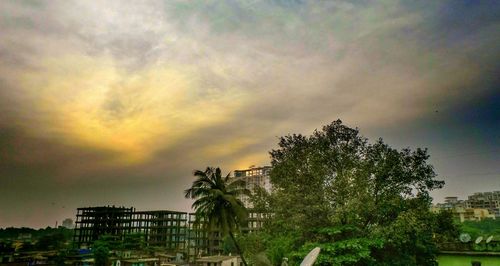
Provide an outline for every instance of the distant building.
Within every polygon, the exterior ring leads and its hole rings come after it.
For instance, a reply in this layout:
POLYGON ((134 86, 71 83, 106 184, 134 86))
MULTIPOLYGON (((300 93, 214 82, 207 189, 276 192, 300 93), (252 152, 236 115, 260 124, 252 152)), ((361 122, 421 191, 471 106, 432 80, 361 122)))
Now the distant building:
POLYGON ((494 214, 490 214, 488 210, 487 209, 475 208, 467 208, 457 207, 453 212, 455 217, 459 219, 461 221, 459 222, 470 221, 480 221, 488 218, 495 219, 495 215, 494 214))
MULTIPOLYGON (((123 240, 127 234, 140 233, 146 245, 152 247, 159 247, 172 254, 181 253, 187 261, 193 262, 202 256, 220 254, 223 250, 223 240, 218 230, 206 230, 203 219, 202 221, 193 213, 166 210, 144 211, 138 211, 132 208, 109 206, 95 207, 78 208, 74 231, 73 241, 77 247, 90 247, 96 239, 104 235, 109 235, 118 240, 123 240)), ((243 233, 259 230, 266 215, 250 211, 247 226, 242 228, 243 233)))
MULTIPOLYGON (((244 180, 246 184, 246 188, 252 192, 258 187, 264 188, 266 191, 270 192, 272 188, 270 177, 271 166, 255 167, 257 166, 251 166, 247 169, 241 170, 235 170, 233 179, 238 180, 244 180)), ((250 202, 250 198, 247 196, 243 196, 240 198, 244 204, 248 208, 253 208, 253 204, 250 202)))
POLYGON ((473 195, 469 196, 467 200, 459 200, 458 197, 453 196, 449 197, 445 197, 444 203, 438 203, 432 206, 431 210, 434 212, 439 212, 443 210, 453 211, 454 217, 462 222, 467 221, 480 221, 488 218, 493 219, 500 218, 500 191, 495 191, 493 192, 486 192, 474 193, 473 195))
POLYGON ((75 231, 73 241, 79 246, 87 246, 91 244, 102 235, 112 235, 122 240, 126 234, 137 233, 142 234, 146 243, 153 246, 161 246, 170 250, 186 250, 188 218, 188 213, 182 212, 164 210, 154 211, 137 211, 133 208, 118 207, 112 206, 106 206, 102 207, 98 207, 78 208, 75 231))
POLYGON ((70 218, 66 218, 64 221, 63 219, 62 226, 68 229, 72 229, 74 228, 74 224, 72 219, 70 218))
POLYGON ((445 203, 451 204, 455 204, 459 202, 458 197, 452 196, 454 197, 445 197, 445 203))
POLYGON ((479 192, 472 195, 468 196, 468 200, 466 202, 466 208, 479 208, 486 209, 497 218, 500 218, 500 191, 494 191, 492 192, 479 192))
POLYGON ((441 210, 448 210, 453 211, 455 208, 460 207, 464 208, 466 205, 465 201, 463 200, 459 200, 458 197, 445 197, 444 203, 437 203, 435 206, 436 209, 441 210))

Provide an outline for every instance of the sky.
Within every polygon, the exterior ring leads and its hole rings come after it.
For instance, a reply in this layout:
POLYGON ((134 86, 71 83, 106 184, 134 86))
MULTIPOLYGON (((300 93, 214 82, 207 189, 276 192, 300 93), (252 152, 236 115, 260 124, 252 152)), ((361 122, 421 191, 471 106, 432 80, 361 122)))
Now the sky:
POLYGON ((373 141, 380 137, 395 148, 427 147, 439 179, 446 181, 444 189, 432 192, 435 202, 441 202, 445 196, 458 196, 463 199, 474 192, 500 190, 500 4, 495 1, 303 1, 299 0, 165 1, 0 1, 0 227, 15 226, 45 227, 75 216, 77 207, 111 205, 134 207, 141 210, 166 209, 188 211, 191 203, 182 193, 193 181, 192 170, 218 165, 226 172, 254 165, 270 165, 269 151, 277 146, 279 136, 295 133, 309 134, 338 118, 373 141))

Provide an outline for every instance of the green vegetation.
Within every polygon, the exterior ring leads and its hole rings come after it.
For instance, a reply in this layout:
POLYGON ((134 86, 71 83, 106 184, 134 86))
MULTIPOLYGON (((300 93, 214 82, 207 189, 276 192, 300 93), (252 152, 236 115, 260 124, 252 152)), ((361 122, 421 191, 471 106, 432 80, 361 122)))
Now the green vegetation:
POLYGON ((468 233, 474 239, 480 236, 487 237, 492 235, 500 239, 500 220, 490 219, 485 219, 481 221, 466 221, 460 224, 460 231, 464 233, 468 233))
POLYGON ((97 266, 104 266, 109 264, 109 253, 112 248, 110 245, 110 241, 108 241, 105 239, 99 239, 101 240, 94 241, 92 248, 95 264, 97 266))
POLYGON ((58 228, 54 228, 48 227, 40 229, 36 229, 24 227, 20 228, 9 227, 4 229, 0 228, 0 239, 17 239, 21 235, 31 235, 31 239, 39 239, 51 235, 62 235, 65 240, 70 240, 73 235, 73 229, 70 229, 60 226, 58 228))
MULTIPOLYGON (((241 223, 247 219, 248 214, 242 202, 238 198, 239 195, 249 194, 249 192, 245 187, 244 181, 240 180, 230 182, 229 175, 222 177, 221 173, 221 169, 208 167, 205 171, 196 170, 193 175, 197 178, 193 183, 191 187, 185 191, 185 198, 196 199, 192 206, 196 211, 196 215, 204 221, 204 225, 209 229, 218 229, 224 237, 229 235, 233 241, 235 247, 240 255, 242 253, 233 233, 239 229, 241 223)), ((247 265, 245 259, 241 256, 243 263, 247 265)))
POLYGON ((273 214, 260 234, 251 237, 260 237, 260 242, 254 239, 243 245, 247 258, 264 251, 273 265, 280 265, 284 257, 288 257, 290 265, 298 265, 305 255, 314 247, 322 247, 316 265, 432 265, 436 264, 437 240, 456 238, 458 232, 449 214, 434 214, 429 211, 431 203, 429 191, 443 187, 444 182, 435 179, 436 175, 432 166, 427 163, 429 156, 426 149, 411 149, 395 150, 380 139, 374 143, 369 143, 357 130, 343 125, 341 121, 336 121, 309 136, 295 134, 281 137, 277 149, 271 151, 272 167, 271 178, 274 188, 271 194, 260 191, 253 196, 254 204, 257 210, 273 214))
POLYGON ((20 251, 32 251, 36 250, 39 251, 65 249, 71 246, 71 241, 73 234, 73 230, 63 227, 53 228, 49 227, 42 229, 35 229, 23 227, 24 228, 11 228, 0 229, 0 252, 6 252, 16 248, 20 251), (20 242, 20 245, 13 246, 15 242, 20 242))
POLYGON ((146 248, 146 244, 144 240, 144 234, 140 233, 130 233, 132 234, 127 234, 125 235, 123 240, 121 243, 120 249, 129 250, 139 250, 144 249, 146 248))
POLYGON ((461 233, 465 233, 471 235, 471 241, 468 243, 461 243, 459 242, 454 244, 447 243, 446 248, 449 250, 476 251, 481 252, 500 252, 500 243, 498 242, 500 239, 500 220, 489 219, 485 219, 480 221, 466 221, 458 225, 461 233), (481 241, 476 245, 475 240, 480 237, 482 237, 482 241, 481 241), (486 241, 490 236, 494 237, 487 244, 486 241))
POLYGON ((488 256, 481 256, 459 255, 439 255, 437 260, 439 266, 457 266, 472 265, 472 261, 480 262, 482 266, 496 266, 500 265, 500 257, 488 256))

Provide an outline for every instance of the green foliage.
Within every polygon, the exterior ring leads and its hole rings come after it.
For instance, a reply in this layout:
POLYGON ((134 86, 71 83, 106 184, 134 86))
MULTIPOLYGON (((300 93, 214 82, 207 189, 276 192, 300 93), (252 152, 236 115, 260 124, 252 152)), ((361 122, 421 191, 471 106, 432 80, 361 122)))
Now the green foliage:
POLYGON ((65 265, 65 261, 66 257, 68 254, 67 250, 60 250, 54 258, 54 262, 56 266, 63 266, 65 265))
POLYGON ((47 230, 48 229, 40 229, 38 230, 31 228, 24 227, 20 228, 9 227, 4 229, 0 228, 0 239, 15 239, 21 234, 30 234, 35 238, 47 230))
POLYGON ((35 245, 29 241, 24 241, 21 246, 19 250, 20 251, 35 251, 36 249, 35 245))
POLYGON ((366 238, 354 238, 340 241, 320 243, 316 242, 308 243, 302 246, 299 252, 292 253, 291 260, 292 264, 299 264, 302 260, 314 247, 321 247, 321 252, 315 264, 316 265, 366 265, 375 261, 371 256, 371 249, 379 247, 383 244, 381 240, 373 240, 366 238))
POLYGON ((435 215, 435 237, 438 242, 443 242, 456 241, 460 233, 459 230, 459 225, 454 221, 453 217, 453 213, 450 211, 441 211, 435 215))
MULTIPOLYGON (((224 254, 233 254, 238 252, 234 243, 236 243, 230 238, 232 237, 227 236, 223 238, 223 241, 222 246, 224 254)), ((242 250, 244 250, 243 248, 242 250)))
POLYGON ((380 239, 373 239, 358 237, 360 234, 359 230, 355 227, 346 224, 345 226, 329 227, 316 230, 315 237, 303 245, 298 252, 292 252, 290 262, 293 264, 299 264, 302 260, 314 247, 321 247, 321 252, 315 265, 365 265, 373 261, 371 254, 372 249, 381 247, 384 242, 380 239))
POLYGON ((267 266, 272 266, 272 264, 271 262, 266 255, 265 252, 260 252, 262 253, 255 254, 255 255, 251 257, 251 263, 252 265, 267 266))
MULTIPOLYGON (((245 180, 239 180, 231 181, 229 174, 224 177, 222 177, 220 168, 214 168, 208 167, 205 171, 196 170, 194 173, 196 179, 192 184, 191 188, 185 190, 185 198, 196 199, 192 206, 196 211, 197 219, 201 220, 206 230, 217 229, 224 236, 230 236, 233 241, 238 253, 243 255, 236 241, 234 234, 248 217, 248 212, 238 196, 243 195, 249 195, 250 193, 245 187, 245 180)), ((242 255, 241 259, 246 266, 247 264, 242 255)))
POLYGON ((35 249, 38 250, 51 250, 58 249, 62 248, 66 240, 66 237, 63 232, 59 231, 55 231, 55 232, 41 236, 38 240, 35 245, 35 249))
POLYGON ((436 243, 433 237, 435 233, 434 227, 436 222, 435 215, 429 212, 425 207, 421 209, 412 209, 401 212, 393 223, 380 228, 372 234, 380 238, 384 239, 384 246, 380 249, 374 250, 373 257, 379 262, 383 262, 392 265, 434 265, 437 252, 437 248, 436 243))
POLYGON ((98 245, 94 247, 93 251, 95 263, 96 266, 105 266, 109 264, 109 248, 105 246, 98 245))
POLYGON ((249 234, 239 235, 237 239, 241 246, 241 248, 244 253, 246 257, 250 258, 254 257, 263 252, 266 250, 267 235, 261 232, 256 232, 249 234))
POLYGON ((474 239, 480 236, 486 237, 492 235, 500 237, 500 220, 492 219, 486 219, 479 221, 466 221, 460 224, 460 232, 470 234, 474 239))
POLYGON ((104 266, 109 265, 109 253, 111 249, 110 246, 112 245, 110 240, 111 238, 107 236, 105 236, 100 239, 94 242, 92 246, 92 250, 96 266, 104 266))
POLYGON ((13 242, 9 240, 1 240, 0 243, 0 254, 5 254, 12 253, 16 250, 15 249, 13 246, 13 242))
POLYGON ((439 217, 429 212, 431 201, 429 191, 443 187, 444 182, 435 180, 436 175, 432 166, 427 163, 429 156, 426 149, 411 149, 395 150, 380 139, 374 143, 369 143, 367 139, 359 135, 358 130, 345 126, 338 120, 309 136, 297 135, 290 135, 280 138, 277 149, 271 151, 272 167, 271 178, 274 188, 272 194, 260 193, 252 198, 258 209, 273 214, 271 219, 265 224, 265 233, 266 253, 274 265, 279 265, 283 257, 289 257, 291 264, 297 263, 314 247, 318 246, 322 248, 317 265, 434 265, 436 253, 436 235, 442 238, 453 237, 457 232, 450 218, 444 214, 439 217))
POLYGON ((222 177, 220 168, 212 168, 208 167, 205 171, 198 170, 193 173, 197 178, 193 183, 191 188, 185 190, 185 198, 196 199, 192 206, 196 211, 196 216, 206 222, 203 224, 212 229, 218 229, 225 236, 237 229, 241 223, 247 219, 248 214, 246 209, 238 196, 244 194, 249 194, 249 191, 245 188, 245 184, 243 180, 238 180, 230 182, 230 175, 222 177))
POLYGON ((459 225, 459 231, 462 233, 466 233, 470 235, 473 241, 479 237, 483 237, 483 241, 478 244, 473 243, 468 246, 468 249, 477 251, 500 252, 500 246, 497 241, 500 239, 500 220, 490 219, 485 219, 480 221, 466 221, 460 224, 459 225), (494 241, 487 243, 485 241, 489 236, 493 236, 494 241))
POLYGON ((68 229, 64 227, 53 228, 49 227, 42 229, 35 229, 23 227, 24 228, 17 228, 9 227, 11 228, 0 229, 0 239, 8 240, 11 241, 17 239, 21 235, 31 235, 31 241, 25 241, 21 250, 25 251, 40 250, 48 250, 61 249, 69 246, 73 233, 73 229, 68 229))
POLYGON ((143 233, 133 233, 129 234, 126 234, 123 239, 121 243, 121 249, 134 250, 140 250, 145 248, 146 246, 143 233))
POLYGON ((250 196, 249 196, 252 203, 253 203, 253 208, 251 209, 255 212, 266 213, 270 213, 270 205, 271 195, 262 187, 256 186, 253 190, 250 196))
POLYGON ((144 233, 133 232, 135 233, 126 234, 121 238, 117 236, 111 235, 104 235, 100 236, 98 240, 93 242, 92 248, 99 247, 106 247, 109 251, 114 250, 147 250, 148 248, 144 239, 144 233))
POLYGON ((269 237, 267 241, 267 247, 266 254, 274 266, 275 265, 280 265, 283 260, 283 258, 288 257, 291 253, 299 248, 299 238, 291 232, 289 235, 282 235, 269 237))

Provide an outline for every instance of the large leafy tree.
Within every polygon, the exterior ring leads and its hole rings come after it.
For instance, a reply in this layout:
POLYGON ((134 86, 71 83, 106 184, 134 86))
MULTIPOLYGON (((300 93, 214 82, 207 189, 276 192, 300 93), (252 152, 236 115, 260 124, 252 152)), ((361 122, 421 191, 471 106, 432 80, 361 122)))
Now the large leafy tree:
POLYGON ((229 173, 223 178, 220 168, 207 167, 206 171, 197 170, 193 173, 196 179, 192 184, 191 188, 185 190, 185 198, 196 199, 192 205, 195 210, 197 218, 201 220, 208 230, 219 230, 222 236, 230 236, 233 241, 236 248, 241 257, 244 264, 247 265, 240 248, 235 238, 234 233, 239 230, 240 226, 247 218, 248 214, 246 209, 239 197, 241 195, 249 195, 250 193, 245 187, 245 182, 242 180, 232 180, 229 173))
POLYGON ((429 210, 431 202, 429 191, 443 187, 444 182, 436 180, 436 175, 431 165, 427 161, 429 157, 426 149, 412 150, 408 148, 400 150, 392 148, 381 140, 371 143, 356 130, 344 125, 338 120, 307 136, 295 134, 281 137, 277 148, 270 152, 272 163, 271 179, 274 189, 261 206, 274 214, 266 229, 273 239, 287 239, 286 243, 291 243, 287 256, 299 260, 315 245, 323 248, 317 263, 321 265, 429 265, 434 263, 436 248, 433 237, 437 218, 429 210))

